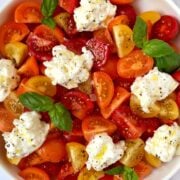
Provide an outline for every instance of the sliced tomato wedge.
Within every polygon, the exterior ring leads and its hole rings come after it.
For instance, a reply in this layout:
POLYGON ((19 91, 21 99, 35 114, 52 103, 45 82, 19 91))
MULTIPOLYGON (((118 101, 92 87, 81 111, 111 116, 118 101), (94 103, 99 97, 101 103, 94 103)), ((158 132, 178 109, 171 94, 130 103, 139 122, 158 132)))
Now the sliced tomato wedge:
POLYGON ((70 91, 65 94, 64 95, 61 100, 62 103, 70 110, 71 110, 72 114, 79 119, 83 119, 87 116, 93 111, 94 105, 89 96, 82 92, 77 90, 72 90, 74 91, 70 91))
POLYGON ((170 41, 174 39, 177 35, 179 31, 179 24, 177 20, 173 17, 168 15, 163 15, 165 16, 161 16, 160 20, 155 23, 152 28, 152 34, 153 38, 157 38, 165 41, 170 41))
POLYGON ((40 9, 40 3, 35 2, 31 2, 27 1, 28 2, 23 2, 17 6, 16 10, 15 8, 15 12, 14 16, 15 22, 20 23, 40 23, 42 18, 42 15, 40 9))
POLYGON ((109 57, 111 48, 111 45, 107 43, 101 39, 97 38, 92 38, 88 41, 87 41, 86 45, 87 49, 91 50, 94 56, 94 62, 93 66, 96 70, 97 69, 106 63, 106 62, 109 57))
POLYGON ((180 70, 178 71, 177 71, 172 74, 173 78, 179 82, 180 82, 180 70))
POLYGON ((0 52, 4 57, 5 55, 5 50, 4 52, 5 44, 6 44, 10 42, 14 42, 23 40, 29 33, 30 32, 28 28, 25 24, 22 23, 8 22, 6 23, 0 27, 0 52))
POLYGON ((130 97, 130 92, 129 92, 124 88, 120 87, 116 87, 115 92, 115 94, 112 100, 112 101, 109 106, 106 107, 101 109, 101 113, 102 115, 105 119, 109 118, 114 111, 116 109, 126 100, 130 97))
POLYGON ((73 0, 69 1, 65 0, 59 0, 59 6, 61 7, 68 12, 72 14, 75 8, 78 6, 79 2, 78 0, 73 0))
POLYGON ((104 108, 108 106, 110 103, 113 97, 114 93, 114 86, 113 82, 111 78, 108 74, 104 72, 98 71, 99 72, 94 72, 93 75, 93 83, 97 99, 98 104, 100 108, 104 108))
POLYGON ((114 132, 115 132, 117 128, 115 124, 99 115, 94 115, 90 116, 84 119, 82 123, 82 129, 84 137, 87 141, 90 141, 93 137, 95 135, 99 133, 106 132, 110 135, 114 132))
POLYGON ((117 71, 120 77, 125 78, 134 78, 138 76, 141 76, 145 74, 150 71, 153 67, 154 62, 152 58, 151 57, 146 55, 140 50, 134 50, 134 51, 130 53, 130 54, 123 58, 118 61, 117 67, 117 71))
POLYGON ((142 135, 145 130, 145 126, 140 124, 140 118, 132 113, 129 107, 127 106, 121 106, 113 112, 112 116, 112 120, 117 126, 120 132, 125 139, 134 139, 138 138, 142 135))
POLYGON ((135 0, 110 0, 110 2, 118 5, 123 4, 128 4, 133 2, 135 0))
POLYGON ((39 168, 33 167, 29 167, 25 169, 20 172, 19 175, 26 180, 50 180, 50 179, 47 173, 41 169, 39 168))

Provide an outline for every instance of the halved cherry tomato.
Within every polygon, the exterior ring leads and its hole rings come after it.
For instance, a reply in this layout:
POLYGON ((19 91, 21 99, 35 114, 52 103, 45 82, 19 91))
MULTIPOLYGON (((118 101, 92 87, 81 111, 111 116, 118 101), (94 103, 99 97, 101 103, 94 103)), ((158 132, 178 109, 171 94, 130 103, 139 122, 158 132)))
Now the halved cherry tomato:
POLYGON ((151 166, 145 162, 143 161, 142 161, 134 167, 134 169, 138 175, 139 178, 142 179, 143 179, 150 174, 153 170, 152 166, 151 166))
POLYGON ((152 166, 157 168, 161 166, 162 162, 161 163, 160 159, 153 155, 148 153, 148 152, 145 151, 145 160, 152 166))
POLYGON ((34 76, 27 80, 27 83, 26 81, 25 86, 29 89, 34 91, 32 92, 35 92, 49 96, 54 96, 56 93, 56 86, 52 85, 51 81, 48 77, 40 75, 36 76, 34 76))
POLYGON ((86 43, 87 49, 91 50, 94 56, 94 61, 93 66, 96 70, 97 69, 106 63, 107 60, 110 54, 110 44, 109 44, 105 42, 101 39, 96 38, 92 38, 86 43))
POLYGON ((95 92, 97 97, 97 101, 100 108, 102 108, 107 107, 110 103, 113 97, 114 93, 114 86, 113 82, 111 78, 108 74, 107 74, 103 72, 99 71, 98 72, 94 72, 93 75, 93 79, 95 92))
POLYGON ((9 132, 13 129, 14 125, 13 124, 13 120, 17 117, 14 115, 9 111, 1 104, 0 105, 0 131, 3 132, 9 132))
POLYGON ((75 8, 78 6, 79 2, 78 0, 73 0, 69 1, 65 0, 59 0, 59 6, 61 7, 68 12, 72 14, 75 8))
POLYGON ((145 22, 146 22, 150 21, 152 24, 156 23, 161 17, 160 13, 155 11, 146 11, 142 13, 139 15, 145 22))
POLYGON ((108 24, 108 29, 111 33, 113 29, 113 26, 121 24, 125 24, 128 25, 129 24, 129 20, 127 16, 128 15, 121 15, 114 17, 108 24))
POLYGON ((36 57, 30 56, 25 62, 18 70, 18 72, 17 70, 18 74, 23 75, 25 77, 27 77, 39 75, 39 67, 35 58, 36 57))
POLYGON ((162 40, 165 41, 170 41, 174 39, 177 35, 179 31, 179 24, 177 20, 173 17, 168 15, 163 15, 165 16, 161 16, 161 19, 155 23, 152 29, 153 37, 153 38, 157 38, 162 40))
POLYGON ((115 132, 117 128, 115 124, 114 124, 110 121, 103 118, 102 116, 98 115, 93 115, 91 116, 90 116, 84 119, 82 123, 82 129, 84 136, 84 138, 88 141, 90 141, 93 137, 95 135, 99 133, 106 132, 110 135, 114 132, 115 132))
POLYGON ((111 3, 119 5, 120 4, 128 4, 133 2, 135 0, 110 0, 111 3))
POLYGON ((9 43, 10 42, 14 42, 23 40, 29 33, 30 32, 28 28, 25 24, 21 23, 10 22, 6 23, 0 27, 0 53, 3 55, 5 55, 4 48, 5 48, 5 44, 9 43))
POLYGON ((129 24, 131 28, 134 26, 136 19, 136 12, 133 6, 129 5, 130 4, 127 4, 123 5, 117 6, 117 15, 127 15, 127 16, 129 20, 129 24))
POLYGON ((117 109, 126 99, 127 101, 127 97, 128 99, 130 95, 130 91, 129 93, 125 88, 120 87, 116 87, 115 92, 115 94, 112 100, 112 101, 109 106, 106 107, 101 109, 101 113, 102 115, 105 119, 109 118, 116 108, 117 109))
POLYGON ((80 119, 83 119, 93 111, 94 105, 90 98, 86 94, 82 92, 77 90, 73 90, 66 93, 62 98, 62 102, 70 111, 71 109, 72 114, 76 117, 80 119))
POLYGON ((118 61, 117 67, 117 71, 120 77, 125 78, 134 78, 138 76, 141 76, 145 74, 150 71, 153 67, 154 62, 152 58, 151 57, 146 55, 140 50, 134 50, 134 51, 130 53, 130 54, 123 58, 118 61))
POLYGON ((15 14, 14 16, 15 22, 20 23, 40 23, 42 18, 42 15, 40 9, 40 4, 36 2, 31 2, 27 1, 29 2, 24 2, 18 5, 16 9, 15 10, 15 14))
POLYGON ((47 173, 41 169, 39 168, 33 167, 29 167, 25 169, 20 172, 19 175, 26 180, 50 180, 50 179, 47 173))
POLYGON ((179 82, 180 82, 180 70, 178 71, 177 71, 172 74, 173 78, 179 82))
POLYGON ((110 59, 109 57, 107 61, 101 68, 100 66, 99 70, 104 72, 108 74, 113 80, 119 77, 117 72, 117 68, 115 67, 117 67, 117 63, 119 59, 119 57, 115 55, 111 55, 113 56, 110 56, 110 59))
POLYGON ((145 129, 144 125, 141 125, 140 122, 140 118, 132 113, 128 106, 121 106, 113 112, 112 116, 112 120, 117 126, 119 130, 123 136, 124 138, 129 139, 135 139, 141 136, 145 130, 145 129))
POLYGON ((15 92, 11 92, 7 98, 5 99, 3 103, 5 108, 12 113, 15 117, 19 117, 23 112, 24 111, 24 107, 19 100, 19 99, 16 93, 15 92))

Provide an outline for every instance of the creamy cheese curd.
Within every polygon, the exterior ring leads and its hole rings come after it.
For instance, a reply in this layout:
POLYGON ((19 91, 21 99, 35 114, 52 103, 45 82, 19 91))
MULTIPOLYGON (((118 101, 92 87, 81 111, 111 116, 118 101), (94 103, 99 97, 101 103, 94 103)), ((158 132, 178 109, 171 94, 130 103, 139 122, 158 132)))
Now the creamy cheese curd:
POLYGON ((86 161, 87 169, 89 170, 92 168, 97 171, 100 171, 112 164, 119 160, 120 160, 123 155, 126 148, 125 145, 125 141, 121 141, 118 143, 114 144, 111 137, 106 133, 102 133, 94 136, 94 137, 89 143, 86 148, 86 150, 89 156, 87 163, 86 161))
POLYGON ((112 4, 111 4, 109 0, 81 0, 80 5, 80 7, 76 8, 74 11, 74 18, 76 25, 76 27, 79 32, 86 31, 93 31, 107 26, 108 20, 110 20, 115 15, 116 11, 116 6, 112 4))
POLYGON ((51 61, 48 61, 44 62, 45 68, 46 66, 45 72, 46 76, 47 76, 52 80, 52 84, 55 85, 59 84, 67 88, 68 89, 70 89, 78 87, 78 84, 84 82, 89 78, 91 69, 93 64, 93 58, 94 58, 92 53, 84 47, 82 49, 83 54, 81 55, 77 55, 73 53, 73 52, 69 50, 63 45, 59 45, 54 47, 52 51, 53 57, 51 61))
POLYGON ((172 126, 164 125, 163 125, 156 130, 152 138, 148 138, 148 139, 145 144, 145 149, 148 153, 152 154, 157 157, 163 162, 167 162, 171 161, 176 152, 178 144, 180 144, 180 128, 175 122, 172 126))
POLYGON ((156 101, 162 100, 164 99, 175 90, 178 86, 178 82, 173 79, 169 74, 165 73, 159 71, 157 67, 153 68, 155 69, 149 71, 149 73, 142 77, 137 77, 131 87, 131 90, 132 94, 136 95, 140 101, 141 106, 143 111, 148 113, 149 111, 149 107, 153 105, 156 101))
POLYGON ((7 59, 0 59, 0 102, 3 102, 8 95, 10 94, 11 90, 12 90, 17 87, 19 80, 19 76, 17 75, 17 71, 12 61, 7 59))
POLYGON ((5 147, 7 151, 7 157, 11 159, 16 158, 20 158, 24 157, 28 155, 37 149, 42 145, 45 140, 49 130, 49 124, 46 123, 40 120, 41 119, 41 115, 34 111, 30 112, 26 112, 22 114, 19 118, 14 120, 13 123, 15 127, 13 128, 12 132, 6 132, 1 135, 4 137, 5 143, 5 147))

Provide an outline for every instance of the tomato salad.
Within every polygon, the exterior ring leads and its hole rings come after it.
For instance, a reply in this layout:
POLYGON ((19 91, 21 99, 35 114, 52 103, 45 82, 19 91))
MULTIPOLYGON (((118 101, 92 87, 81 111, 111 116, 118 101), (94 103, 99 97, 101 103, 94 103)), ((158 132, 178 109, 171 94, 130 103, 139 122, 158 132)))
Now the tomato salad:
POLYGON ((96 180, 132 180, 142 179, 150 174, 153 170, 172 160, 175 155, 180 155, 180 128, 179 124, 180 92, 179 84, 180 80, 180 56, 178 48, 173 42, 179 33, 179 23, 175 17, 154 11, 148 11, 138 14, 132 0, 43 0, 41 4, 39 1, 25 1, 18 4, 14 10, 13 18, 0 26, 0 127, 5 143, 8 161, 19 168, 19 175, 26 180, 47 180, 51 179, 66 180, 72 179, 85 180, 91 179, 96 180))

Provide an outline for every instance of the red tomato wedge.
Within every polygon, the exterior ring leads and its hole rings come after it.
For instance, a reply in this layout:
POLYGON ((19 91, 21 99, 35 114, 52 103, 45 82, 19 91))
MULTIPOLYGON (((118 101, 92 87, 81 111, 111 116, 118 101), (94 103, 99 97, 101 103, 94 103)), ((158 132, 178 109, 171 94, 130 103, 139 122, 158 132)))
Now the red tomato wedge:
POLYGON ((179 24, 177 20, 173 17, 168 15, 164 15, 163 17, 162 15, 160 20, 156 22, 152 28, 152 34, 153 38, 156 38, 160 39, 164 41, 170 41, 174 39, 177 35, 179 31, 179 24))
POLYGON ((42 15, 40 9, 40 4, 36 2, 32 2, 26 1, 28 2, 24 2, 20 4, 19 4, 15 10, 15 12, 14 16, 15 22, 20 23, 40 23, 42 19, 42 15))
POLYGON ((154 62, 152 58, 151 57, 144 54, 143 51, 139 50, 135 50, 125 57, 120 59, 118 62, 117 67, 117 71, 120 77, 125 78, 134 78, 138 76, 141 76, 145 74, 150 71, 153 67, 154 62))
POLYGON ((9 132, 13 129, 14 125, 13 126, 13 121, 16 117, 15 115, 6 109, 5 108, 1 103, 0 106, 0 131, 3 132, 9 132))
POLYGON ((106 73, 99 71, 98 72, 94 72, 93 75, 93 80, 95 92, 97 99, 98 104, 100 108, 104 108, 108 106, 110 103, 113 97, 114 93, 114 85, 112 80, 110 76, 106 73))
POLYGON ((134 139, 138 138, 142 135, 145 130, 145 129, 144 125, 141 125, 140 122, 140 118, 132 113, 129 107, 127 106, 121 106, 113 112, 112 116, 112 120, 117 126, 120 132, 125 139, 134 139))
POLYGON ((33 167, 29 167, 25 169, 20 172, 19 175, 26 180, 50 180, 50 179, 47 173, 41 169, 39 168, 33 167))
POLYGON ((3 55, 5 55, 4 48, 5 48, 5 44, 6 44, 10 42, 14 42, 23 40, 29 33, 30 32, 28 28, 25 24, 22 23, 8 22, 6 23, 0 27, 0 53, 3 55))
POLYGON ((128 4, 133 2, 135 0, 110 0, 111 3, 119 5, 122 4, 128 4))
POLYGON ((87 116, 93 111, 94 105, 89 96, 82 92, 77 90, 72 90, 74 91, 70 91, 66 93, 65 93, 61 100, 64 105, 71 111, 73 115, 79 119, 83 119, 87 116))
POLYGON ((180 82, 180 70, 175 72, 172 74, 172 75, 175 80, 179 82, 180 82))
POLYGON ((74 9, 78 6, 79 2, 79 0, 59 0, 59 6, 63 8, 65 10, 71 14, 73 13, 74 9))
POLYGON ((23 65, 19 68, 17 72, 19 73, 17 74, 23 75, 25 77, 29 77, 39 75, 39 68, 38 64, 36 60, 33 56, 32 56, 28 58, 23 65))
POLYGON ((114 124, 110 121, 106 119, 105 120, 102 116, 98 115, 93 115, 91 116, 90 116, 84 119, 82 123, 82 132, 83 130, 84 138, 88 141, 90 141, 93 137, 95 135, 99 133, 105 132, 109 134, 110 135, 114 132, 115 132, 117 128, 115 124, 114 124))
POLYGON ((105 119, 109 118, 114 111, 116 109, 126 100, 130 97, 130 92, 128 92, 125 88, 119 87, 118 86, 115 90, 115 94, 112 100, 112 101, 109 106, 106 107, 101 109, 101 113, 102 115, 105 119))

